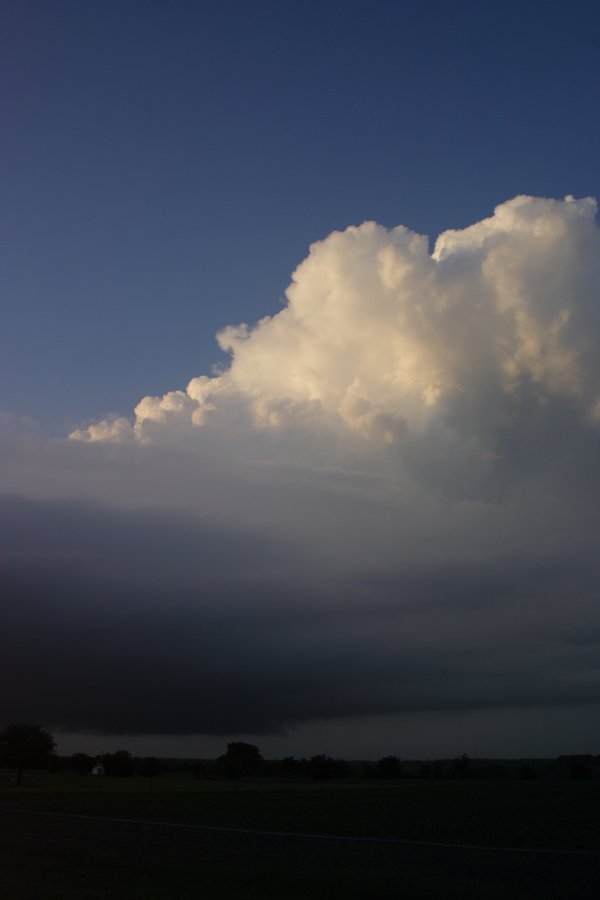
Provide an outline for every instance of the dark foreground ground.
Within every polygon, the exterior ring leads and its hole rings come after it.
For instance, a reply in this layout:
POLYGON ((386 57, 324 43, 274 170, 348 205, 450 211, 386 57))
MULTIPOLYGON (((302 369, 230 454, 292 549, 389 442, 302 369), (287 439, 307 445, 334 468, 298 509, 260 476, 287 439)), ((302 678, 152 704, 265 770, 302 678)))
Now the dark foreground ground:
POLYGON ((552 900, 596 900, 600 895, 600 781, 343 781, 327 783, 252 780, 235 783, 177 778, 96 779, 71 775, 33 774, 20 788, 10 782, 9 773, 0 774, 0 890, 3 900, 68 900, 94 898, 184 900, 188 898, 274 900, 309 898, 435 898, 471 900, 541 898, 552 900), (291 832, 297 836, 211 830, 183 825, 291 832), (377 838, 382 841, 334 840, 331 836, 377 838), (390 839, 430 843, 392 843, 390 839), (431 842, 461 846, 431 846, 431 842))

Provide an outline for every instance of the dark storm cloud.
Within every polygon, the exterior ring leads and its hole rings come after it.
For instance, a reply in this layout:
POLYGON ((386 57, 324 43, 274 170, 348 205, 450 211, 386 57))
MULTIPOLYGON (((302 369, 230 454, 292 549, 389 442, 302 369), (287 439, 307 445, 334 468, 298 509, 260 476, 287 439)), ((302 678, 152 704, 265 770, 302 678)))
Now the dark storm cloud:
POLYGON ((374 576, 327 578, 318 570, 290 578, 288 549, 276 541, 211 527, 200 519, 155 511, 122 513, 83 503, 35 502, 12 496, 0 502, 0 518, 4 521, 0 642, 0 674, 7 689, 0 703, 0 720, 31 719, 64 730, 88 730, 103 733, 275 733, 307 720, 424 709, 448 710, 593 702, 600 699, 600 618, 596 611, 597 566, 569 556, 542 565, 516 558, 466 564, 453 563, 374 576), (565 611, 564 595, 573 598, 565 611), (185 579, 172 577, 183 568, 185 579))
POLYGON ((138 583, 144 587, 157 584, 179 586, 187 582, 195 583, 200 572, 206 578, 212 573, 251 571, 257 558, 268 564, 281 559, 283 549, 265 543, 259 536, 231 527, 226 530, 215 524, 209 525, 196 516, 162 510, 110 510, 101 506, 70 501, 38 502, 15 496, 1 497, 0 557, 30 569, 41 564, 56 569, 66 578, 105 579, 109 582, 138 583))

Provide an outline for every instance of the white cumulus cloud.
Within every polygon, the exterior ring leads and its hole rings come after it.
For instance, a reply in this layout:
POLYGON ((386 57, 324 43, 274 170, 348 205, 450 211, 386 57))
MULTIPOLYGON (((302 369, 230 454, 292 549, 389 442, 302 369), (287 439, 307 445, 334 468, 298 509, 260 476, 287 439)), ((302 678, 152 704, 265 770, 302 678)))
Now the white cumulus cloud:
POLYGON ((389 230, 372 222, 333 233, 315 245, 293 274, 284 310, 249 327, 245 324, 224 328, 218 335, 219 346, 231 355, 230 367, 218 375, 193 377, 186 388, 139 401, 132 421, 118 417, 74 431, 70 438, 86 441, 158 441, 196 430, 216 431, 242 427, 246 433, 285 433, 296 430, 359 438, 372 444, 390 445, 407 470, 422 480, 424 468, 434 481, 486 479, 508 447, 511 429, 523 436, 534 423, 554 421, 567 408, 579 428, 594 424, 600 417, 600 367, 598 361, 600 274, 600 233, 595 219, 596 201, 569 197, 562 201, 521 196, 497 207, 493 216, 460 231, 441 233, 431 254, 427 239, 402 226, 389 230))

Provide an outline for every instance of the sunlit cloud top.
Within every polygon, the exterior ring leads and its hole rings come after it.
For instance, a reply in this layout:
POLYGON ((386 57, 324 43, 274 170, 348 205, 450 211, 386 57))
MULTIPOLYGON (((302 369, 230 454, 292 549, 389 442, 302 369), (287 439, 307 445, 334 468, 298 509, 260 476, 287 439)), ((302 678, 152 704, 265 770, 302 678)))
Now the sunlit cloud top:
POLYGON ((599 331, 600 235, 595 219, 596 203, 591 199, 557 201, 520 196, 496 208, 494 215, 463 230, 441 233, 431 254, 427 239, 403 226, 388 230, 372 222, 335 233, 311 246, 309 255, 294 271, 284 310, 249 327, 245 324, 226 327, 218 335, 219 346, 231 355, 231 365, 219 374, 194 376, 186 388, 143 398, 136 407, 133 423, 119 416, 73 431, 72 439, 91 441, 161 440, 161 433, 196 429, 220 429, 241 421, 249 430, 274 431, 301 427, 353 432, 367 440, 397 445, 400 454, 416 441, 451 443, 453 454, 478 455, 482 466, 497 450, 498 433, 527 405, 551 406, 554 401, 568 402, 582 421, 593 423, 600 417, 600 366, 596 349, 599 331))

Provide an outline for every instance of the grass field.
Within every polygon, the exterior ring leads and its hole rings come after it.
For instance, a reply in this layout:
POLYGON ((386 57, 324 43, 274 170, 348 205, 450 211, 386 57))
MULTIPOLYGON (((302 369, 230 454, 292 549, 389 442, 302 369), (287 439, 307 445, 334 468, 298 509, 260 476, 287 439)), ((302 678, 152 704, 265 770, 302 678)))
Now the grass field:
POLYGON ((341 781, 322 784, 308 781, 253 780, 233 782, 176 777, 116 779, 34 773, 18 788, 6 773, 0 773, 0 807, 18 811, 0 813, 0 863, 6 900, 34 900, 84 898, 265 898, 378 897, 453 898, 595 898, 600 895, 600 855, 539 854, 362 843, 216 832, 110 821, 105 818, 331 835, 373 837, 499 847, 600 850, 600 781, 341 781), (104 821, 53 815, 35 816, 30 811, 104 817, 104 821))

